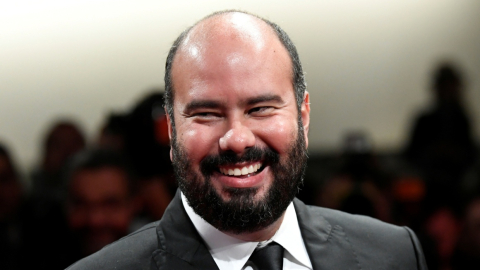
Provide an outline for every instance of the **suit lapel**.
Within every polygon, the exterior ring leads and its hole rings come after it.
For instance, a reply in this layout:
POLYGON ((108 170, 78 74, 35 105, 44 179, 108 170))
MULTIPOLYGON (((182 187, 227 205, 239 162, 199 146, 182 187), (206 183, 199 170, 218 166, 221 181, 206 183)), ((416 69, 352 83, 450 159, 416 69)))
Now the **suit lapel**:
POLYGON ((159 249, 155 251, 152 255, 153 260, 159 269, 212 269, 219 270, 216 264, 184 209, 181 199, 179 190, 176 195, 166 210, 164 215, 157 227, 157 236, 159 245, 159 249))
POLYGON ((340 226, 332 226, 321 214, 321 208, 315 208, 307 206, 297 199, 295 199, 294 204, 300 228, 304 242, 306 246, 309 257, 312 263, 313 269, 317 270, 336 269, 361 269, 353 249, 348 239, 348 237, 340 226))

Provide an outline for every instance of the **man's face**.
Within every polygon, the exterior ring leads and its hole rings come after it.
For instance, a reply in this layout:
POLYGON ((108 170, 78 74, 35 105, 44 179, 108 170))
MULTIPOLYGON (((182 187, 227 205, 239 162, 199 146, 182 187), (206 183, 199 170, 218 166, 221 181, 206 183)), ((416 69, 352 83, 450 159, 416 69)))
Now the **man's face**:
POLYGON ((234 14, 223 21, 225 29, 220 29, 206 22, 200 34, 193 31, 175 57, 172 72, 174 91, 174 108, 175 130, 170 126, 173 139, 172 146, 172 158, 180 188, 195 211, 214 226, 221 230, 237 233, 256 231, 271 224, 280 217, 297 192, 305 167, 309 108, 307 103, 303 104, 299 116, 293 91, 291 61, 286 50, 271 30, 246 14, 234 14))
POLYGON ((89 170, 82 170, 74 174, 71 181, 69 193, 68 216, 70 226, 72 230, 78 234, 81 242, 83 251, 86 255, 94 252, 106 245, 120 238, 128 233, 128 228, 133 216, 133 207, 129 194, 127 178, 124 172, 118 169, 109 167, 89 170))

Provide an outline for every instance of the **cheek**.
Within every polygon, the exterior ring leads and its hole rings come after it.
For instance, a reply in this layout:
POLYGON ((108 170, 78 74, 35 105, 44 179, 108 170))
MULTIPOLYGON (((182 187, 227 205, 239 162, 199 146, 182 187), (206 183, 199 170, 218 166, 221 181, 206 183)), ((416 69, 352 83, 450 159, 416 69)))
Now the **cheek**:
POLYGON ((200 160, 204 157, 212 152, 217 147, 218 143, 218 139, 212 129, 207 127, 197 127, 193 126, 185 129, 182 133, 178 135, 178 139, 180 143, 185 149, 191 159, 196 160, 200 160))
POLYGON ((291 145, 296 138, 298 126, 296 122, 293 122, 285 119, 277 118, 272 120, 268 124, 264 123, 257 131, 258 136, 262 141, 266 143, 268 147, 272 148, 278 152, 281 153, 287 152, 290 148, 291 145))

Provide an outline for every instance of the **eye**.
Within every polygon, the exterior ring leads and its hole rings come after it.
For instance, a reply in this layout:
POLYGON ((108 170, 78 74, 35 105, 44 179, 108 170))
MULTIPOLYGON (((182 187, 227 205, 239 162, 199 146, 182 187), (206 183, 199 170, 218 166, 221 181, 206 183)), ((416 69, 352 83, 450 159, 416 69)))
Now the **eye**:
POLYGON ((190 115, 191 118, 195 119, 195 121, 205 122, 206 121, 213 121, 219 119, 221 116, 222 115, 217 112, 211 111, 197 111, 199 112, 195 112, 190 115))
POLYGON ((212 117, 216 117, 220 116, 216 113, 212 112, 199 112, 192 115, 195 117, 207 118, 212 117))
POLYGON ((255 116, 264 116, 269 114, 273 112, 275 108, 271 106, 258 106, 260 107, 255 107, 249 110, 248 113, 255 116))

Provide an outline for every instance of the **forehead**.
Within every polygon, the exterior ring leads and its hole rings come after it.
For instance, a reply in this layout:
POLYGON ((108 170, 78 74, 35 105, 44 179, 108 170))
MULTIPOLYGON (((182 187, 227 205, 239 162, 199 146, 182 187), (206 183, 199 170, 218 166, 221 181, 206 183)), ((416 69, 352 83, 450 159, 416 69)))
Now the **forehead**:
MULTIPOLYGON (((281 77, 286 82, 288 86, 292 86, 292 65, 290 56, 272 28, 263 21, 251 15, 240 13, 227 13, 209 18, 194 27, 184 40, 175 56, 172 68, 172 81, 175 92, 179 89, 188 89, 194 86, 201 85, 202 81, 215 79, 223 83, 229 82, 234 83, 232 79, 241 79, 255 73, 259 79, 268 80, 272 79, 265 76, 281 77), (187 82, 193 85, 183 85, 187 82)), ((293 87, 291 89, 293 95, 293 87)))

